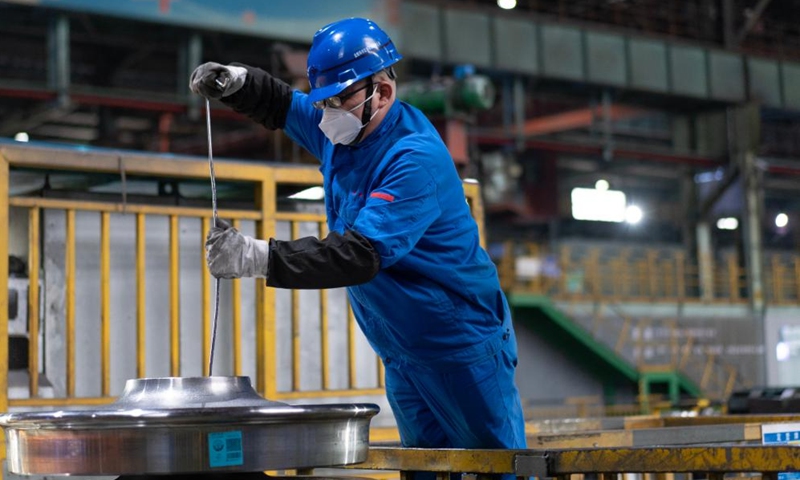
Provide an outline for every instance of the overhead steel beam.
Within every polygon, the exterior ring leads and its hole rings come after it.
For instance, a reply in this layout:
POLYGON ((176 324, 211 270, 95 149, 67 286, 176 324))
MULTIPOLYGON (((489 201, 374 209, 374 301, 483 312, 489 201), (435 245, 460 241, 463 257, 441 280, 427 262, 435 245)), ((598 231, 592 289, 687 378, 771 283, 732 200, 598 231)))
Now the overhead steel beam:
MULTIPOLYGON (((648 160, 680 164, 685 164, 703 167, 718 167, 724 165, 721 158, 652 150, 637 150, 619 147, 614 150, 614 158, 620 158, 648 160)), ((530 139, 525 142, 525 147, 530 149, 566 153, 587 155, 601 157, 604 146, 600 144, 587 144, 541 139, 530 139)), ((515 141, 506 134, 502 136, 494 136, 482 133, 473 133, 473 139, 480 145, 512 145, 515 141)))
MULTIPOLYGON (((526 137, 532 137, 589 127, 598 119, 605 119, 609 122, 645 115, 650 112, 642 109, 613 104, 600 105, 531 119, 522 123, 520 133, 526 137)), ((505 133, 506 129, 497 129, 497 133, 505 133)))

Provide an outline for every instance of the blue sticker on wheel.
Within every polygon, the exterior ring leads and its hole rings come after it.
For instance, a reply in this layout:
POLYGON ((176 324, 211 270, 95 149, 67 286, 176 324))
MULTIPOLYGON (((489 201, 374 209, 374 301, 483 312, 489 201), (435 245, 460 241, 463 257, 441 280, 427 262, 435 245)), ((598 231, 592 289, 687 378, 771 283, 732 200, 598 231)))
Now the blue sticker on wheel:
POLYGON ((238 466, 243 464, 242 431, 231 431, 227 432, 208 433, 209 463, 211 468, 231 466, 238 466))

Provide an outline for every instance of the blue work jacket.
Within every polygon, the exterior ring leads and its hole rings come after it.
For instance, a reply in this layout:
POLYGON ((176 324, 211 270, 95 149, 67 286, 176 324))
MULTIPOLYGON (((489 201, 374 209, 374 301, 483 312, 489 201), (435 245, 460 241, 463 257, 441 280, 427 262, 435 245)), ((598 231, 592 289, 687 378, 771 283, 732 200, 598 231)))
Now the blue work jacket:
POLYGON ((479 234, 452 158, 435 128, 420 110, 396 100, 376 130, 355 146, 333 145, 318 127, 323 113, 313 107, 304 93, 295 91, 284 129, 289 136, 321 161, 320 171, 323 175, 328 229, 335 232, 356 231, 369 240, 380 256, 380 272, 369 282, 347 288, 356 320, 369 342, 386 364, 408 365, 437 370, 469 364, 494 354, 507 342, 515 342, 507 301, 500 287, 496 267, 480 244, 479 234))

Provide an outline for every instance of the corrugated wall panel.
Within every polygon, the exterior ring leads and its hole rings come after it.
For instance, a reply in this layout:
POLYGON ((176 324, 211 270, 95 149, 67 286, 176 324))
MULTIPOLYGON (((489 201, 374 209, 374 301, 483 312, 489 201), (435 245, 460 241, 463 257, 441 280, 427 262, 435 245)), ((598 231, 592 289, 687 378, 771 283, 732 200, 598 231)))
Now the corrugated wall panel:
POLYGON ((694 47, 671 45, 669 50, 670 64, 670 75, 672 91, 677 94, 699 97, 707 97, 709 93, 708 90, 708 81, 706 59, 706 51, 700 48, 694 47))
POLYGON ((541 25, 541 33, 544 74, 548 76, 567 79, 580 80, 584 78, 583 38, 581 30, 577 28, 551 25, 541 25))
POLYGON ((784 62, 781 69, 782 71, 783 98, 785 108, 792 109, 796 109, 800 110, 800 63, 784 62))
POLYGON ((535 23, 527 21, 502 18, 494 18, 494 30, 495 46, 494 53, 495 67, 515 72, 531 74, 539 74, 539 50, 538 27, 535 23))
POLYGON ((749 80, 749 94, 751 99, 762 103, 767 106, 778 107, 782 107, 782 98, 780 86, 780 75, 778 62, 769 60, 750 57, 747 61, 749 80))
POLYGON ((418 58, 423 60, 438 61, 443 60, 443 54, 441 28, 441 11, 438 7, 414 3, 403 2, 401 13, 404 25, 414 25, 413 29, 401 29, 402 33, 397 46, 401 54, 409 58, 418 58))
POLYGON ((718 100, 739 102, 745 100, 746 94, 745 89, 743 63, 741 56, 731 53, 726 52, 712 51, 709 57, 709 62, 711 97, 718 100))
POLYGON ((657 92, 667 92, 669 88, 667 73, 667 48, 663 42, 647 40, 630 39, 628 44, 631 75, 631 85, 635 88, 657 92))
POLYGON ((627 85, 627 64, 625 40, 624 36, 604 33, 586 32, 586 49, 589 79, 597 83, 623 86, 627 85))
POLYGON ((490 31, 490 19, 486 14, 453 10, 446 10, 445 15, 445 43, 446 61, 453 63, 470 63, 480 67, 486 67, 491 66, 490 31))

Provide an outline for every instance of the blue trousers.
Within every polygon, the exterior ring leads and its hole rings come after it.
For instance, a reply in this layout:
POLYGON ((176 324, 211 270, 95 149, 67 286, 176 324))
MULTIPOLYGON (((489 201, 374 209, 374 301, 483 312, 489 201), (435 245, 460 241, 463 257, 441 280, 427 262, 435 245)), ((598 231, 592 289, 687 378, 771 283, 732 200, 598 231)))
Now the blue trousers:
MULTIPOLYGON (((515 345, 509 342, 506 346, 495 354, 472 364, 441 372, 420 368, 387 366, 385 371, 386 393, 397 423, 403 446, 423 448, 526 449, 523 414, 519 394, 514 381, 514 373, 517 362, 515 345)), ((433 478, 433 473, 429 476, 418 473, 416 479, 433 478)), ((503 475, 504 478, 514 479, 514 475, 503 475)))

